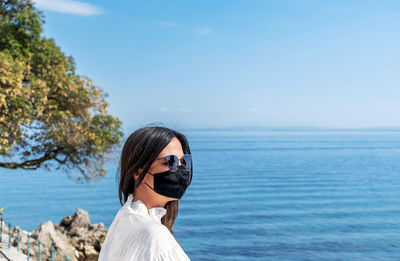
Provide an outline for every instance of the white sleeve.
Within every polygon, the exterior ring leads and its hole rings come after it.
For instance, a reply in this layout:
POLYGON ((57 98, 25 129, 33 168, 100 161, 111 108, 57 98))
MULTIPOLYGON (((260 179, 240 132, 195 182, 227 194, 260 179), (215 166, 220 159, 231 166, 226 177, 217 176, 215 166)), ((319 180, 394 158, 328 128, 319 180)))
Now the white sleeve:
POLYGON ((178 246, 179 247, 175 247, 167 249, 162 251, 155 257, 154 261, 190 261, 189 257, 186 255, 182 248, 178 246))

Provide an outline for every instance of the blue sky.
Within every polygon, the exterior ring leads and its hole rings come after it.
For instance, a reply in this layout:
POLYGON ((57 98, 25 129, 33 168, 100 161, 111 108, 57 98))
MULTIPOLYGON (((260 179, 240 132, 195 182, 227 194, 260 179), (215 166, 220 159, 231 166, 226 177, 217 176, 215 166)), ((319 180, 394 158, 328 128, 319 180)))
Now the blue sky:
POLYGON ((125 129, 142 126, 151 122, 162 122, 171 127, 180 128, 246 126, 268 126, 273 127, 310 126, 347 128, 374 127, 400 127, 400 1, 317 1, 297 0, 255 1, 251 0, 153 1, 100 1, 36 0, 39 9, 44 11, 46 23, 44 27, 46 36, 52 37, 66 54, 74 56, 79 74, 86 75, 109 94, 109 112, 123 121, 125 129))

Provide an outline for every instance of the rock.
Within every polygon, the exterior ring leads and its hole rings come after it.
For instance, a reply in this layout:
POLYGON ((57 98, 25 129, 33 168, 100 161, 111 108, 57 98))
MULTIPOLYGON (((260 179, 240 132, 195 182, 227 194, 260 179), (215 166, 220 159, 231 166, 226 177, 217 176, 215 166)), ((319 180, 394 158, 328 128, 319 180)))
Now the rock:
POLYGON ((95 250, 98 252, 100 252, 102 246, 104 241, 104 239, 102 240, 96 241, 94 245, 95 250))
POLYGON ((77 260, 85 260, 85 256, 83 251, 81 251, 75 250, 75 256, 77 260))
POLYGON ((76 212, 72 218, 72 222, 70 223, 70 227, 89 227, 90 225, 90 217, 87 211, 81 209, 77 209, 77 211, 76 212))
POLYGON ((84 253, 86 257, 86 260, 97 260, 99 254, 98 251, 97 252, 93 246, 85 246, 84 249, 84 253))
POLYGON ((66 227, 70 226, 71 223, 73 219, 72 216, 67 216, 63 218, 60 223, 60 226, 66 227))
POLYGON ((68 233, 67 231, 68 235, 68 236, 73 237, 83 237, 87 236, 88 229, 86 229, 82 227, 72 227, 68 233))
POLYGON ((101 222, 97 224, 97 229, 104 229, 105 228, 104 223, 101 222))
POLYGON ((71 245, 67 236, 59 231, 56 230, 54 224, 50 221, 48 221, 39 226, 37 230, 37 237, 42 243, 45 247, 42 248, 45 255, 50 255, 51 246, 53 243, 55 250, 60 252, 65 255, 70 256, 74 256, 75 252, 75 248, 71 245))
MULTIPOLYGON (((41 244, 42 260, 50 260, 51 245, 54 245, 56 252, 55 261, 61 260, 65 260, 64 256, 68 256, 70 261, 86 261, 97 260, 102 245, 105 239, 107 232, 103 223, 95 224, 90 224, 90 217, 88 212, 78 208, 74 215, 64 217, 59 224, 54 224, 50 221, 41 224, 36 231, 31 232, 30 245, 30 255, 34 261, 37 259, 38 240, 41 240, 41 244)), ((20 233, 20 237, 21 241, 20 246, 21 251, 26 254, 27 249, 26 245, 28 232, 21 230, 20 233)), ((17 236, 18 232, 17 228, 12 228, 12 244, 16 246, 17 244, 17 236)), ((3 240, 8 240, 8 231, 3 222, 3 240)))

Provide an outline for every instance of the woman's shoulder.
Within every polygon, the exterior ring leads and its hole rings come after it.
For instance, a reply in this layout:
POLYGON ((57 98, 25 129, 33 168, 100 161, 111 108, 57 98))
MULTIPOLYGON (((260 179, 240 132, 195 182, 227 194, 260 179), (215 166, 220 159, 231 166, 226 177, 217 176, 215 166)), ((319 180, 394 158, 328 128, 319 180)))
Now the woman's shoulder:
POLYGON ((159 224, 162 226, 155 226, 147 231, 150 238, 151 244, 155 250, 155 254, 154 261, 186 261, 190 260, 183 250, 181 246, 170 232, 166 226, 159 224))
POLYGON ((164 247, 168 244, 172 244, 174 247, 177 243, 173 236, 165 225, 153 219, 133 214, 122 210, 121 208, 121 212, 117 214, 116 218, 115 223, 118 223, 119 230, 121 230, 139 235, 143 241, 157 245, 162 245, 159 247, 164 247))
MULTIPOLYGON (((110 260, 116 257, 123 257, 129 258, 134 257, 134 260, 153 260, 159 256, 167 255, 174 256, 173 252, 179 251, 178 247, 180 247, 175 239, 166 226, 152 219, 126 212, 122 210, 117 213, 117 214, 109 230, 101 252, 103 252, 101 256, 103 260, 110 260)), ((159 259, 162 260, 170 260, 168 259, 159 259)))
POLYGON ((150 247, 154 252, 157 260, 189 260, 180 245, 176 240, 167 227, 161 223, 151 219, 145 218, 139 215, 131 215, 127 214, 125 217, 132 228, 134 227, 133 231, 137 236, 141 238, 142 243, 146 242, 146 245, 150 247))

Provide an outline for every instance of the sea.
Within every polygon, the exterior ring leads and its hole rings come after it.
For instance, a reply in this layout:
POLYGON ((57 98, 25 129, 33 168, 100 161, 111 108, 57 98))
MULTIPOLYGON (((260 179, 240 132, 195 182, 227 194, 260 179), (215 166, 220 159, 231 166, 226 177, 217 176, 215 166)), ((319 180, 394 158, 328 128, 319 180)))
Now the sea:
MULTIPOLYGON (((194 170, 192 183, 181 200, 178 217, 174 226, 175 236, 191 260, 400 260, 400 132, 375 131, 187 131, 187 135, 192 151, 194 170)), ((0 169, 0 207, 4 208, 4 220, 25 230, 32 231, 48 220, 58 224, 64 216, 73 215, 78 207, 89 212, 92 223, 103 222, 108 228, 120 206, 116 178, 118 160, 106 163, 107 176, 92 184, 78 184, 62 171, 50 171, 42 170, 30 171, 0 169)))

